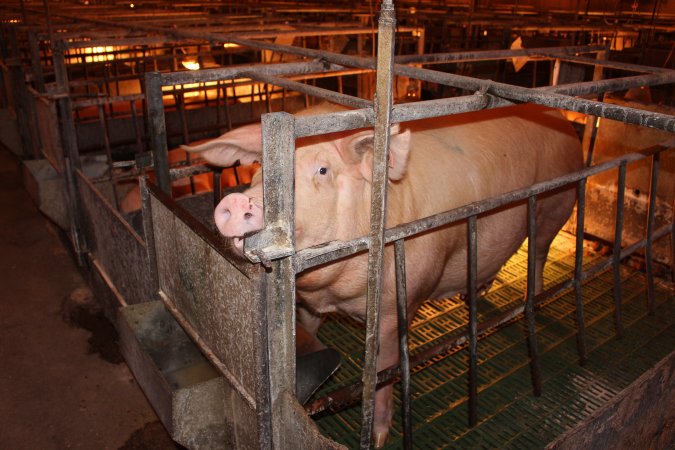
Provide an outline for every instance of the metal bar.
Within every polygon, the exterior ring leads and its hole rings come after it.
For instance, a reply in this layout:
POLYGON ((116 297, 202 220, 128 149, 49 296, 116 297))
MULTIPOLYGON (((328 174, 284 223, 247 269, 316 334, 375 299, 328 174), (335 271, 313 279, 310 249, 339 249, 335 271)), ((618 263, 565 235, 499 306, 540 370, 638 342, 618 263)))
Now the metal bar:
MULTIPOLYGON (((214 208, 217 206, 221 199, 222 194, 221 193, 221 173, 220 168, 213 171, 213 202, 214 208)), ((234 167, 233 169, 236 174, 236 170, 234 167)))
POLYGON ((577 215, 576 234, 575 238, 576 242, 575 259, 574 286, 576 307, 577 337, 576 339, 580 365, 585 365, 587 358, 585 331, 583 295, 582 286, 583 260, 584 226, 585 220, 585 194, 587 178, 582 178, 577 184, 577 215))
MULTIPOLYGON (((267 320, 263 327, 267 332, 268 382, 260 381, 266 384, 268 400, 258 406, 271 405, 269 413, 261 422, 261 432, 272 436, 270 444, 274 448, 284 448, 284 429, 286 406, 282 400, 287 397, 284 393, 295 393, 295 270, 292 258, 283 258, 269 263, 269 271, 264 272, 265 295, 261 297, 261 308, 265 308, 267 320)), ((281 112, 262 115, 264 221, 265 225, 263 231, 245 240, 245 252, 259 253, 269 246, 295 251, 295 190, 294 186, 295 148, 294 116, 281 112)))
POLYGON ((278 86, 288 89, 311 95, 325 99, 332 102, 355 108, 368 108, 372 106, 372 102, 356 97, 335 92, 331 90, 325 89, 291 80, 281 78, 270 75, 260 74, 253 72, 243 72, 242 76, 278 86))
POLYGON ((171 298, 166 295, 163 291, 159 291, 159 296, 163 304, 180 325, 186 333, 196 344, 204 355, 214 366, 243 399, 247 402, 252 409, 258 410, 260 405, 256 405, 256 401, 249 393, 245 387, 241 385, 237 378, 211 349, 198 332, 184 315, 174 304, 171 298))
POLYGON ((245 74, 269 75, 273 76, 310 74, 315 72, 338 71, 342 70, 343 66, 332 64, 322 61, 309 61, 302 62, 271 64, 261 64, 242 66, 235 66, 193 71, 165 72, 161 74, 161 83, 166 86, 192 83, 207 82, 239 78, 245 77, 245 74))
POLYGON ((171 196, 171 186, 169 176, 168 149, 166 127, 164 112, 163 96, 161 88, 161 75, 157 72, 150 72, 145 75, 146 106, 147 110, 146 115, 148 119, 148 132, 150 139, 150 145, 153 158, 153 164, 156 176, 157 183, 160 189, 167 195, 171 196))
POLYGON ((368 255, 368 277, 366 311, 365 358, 363 372, 362 414, 360 447, 364 450, 369 448, 371 444, 375 406, 375 398, 377 383, 377 357, 379 349, 380 309, 383 283, 382 274, 384 267, 384 235, 386 216, 389 149, 391 117, 395 26, 396 22, 394 5, 391 0, 384 0, 381 7, 379 21, 376 90, 374 102, 374 109, 376 121, 374 133, 370 221, 370 245, 368 255))
POLYGON ((397 289, 397 308, 401 380, 402 421, 404 449, 408 450, 413 448, 412 431, 412 420, 411 416, 412 402, 410 388, 410 381, 411 377, 410 366, 410 358, 408 340, 408 327, 409 321, 407 307, 406 278, 405 251, 404 240, 399 240, 395 242, 395 258, 397 289))
POLYGON ((468 278, 468 293, 467 304, 469 312, 468 329, 468 346, 469 356, 468 379, 468 394, 469 398, 468 407, 468 423, 470 428, 476 425, 478 416, 477 409, 477 373, 478 369, 477 358, 477 337, 478 333, 477 306, 477 279, 478 265, 477 261, 478 257, 477 246, 477 216, 473 215, 468 218, 467 226, 468 254, 467 266, 468 270, 467 276, 468 278))
MULTIPOLYGON (((574 89, 570 86, 565 89, 567 95, 555 94, 552 87, 545 91, 472 78, 465 76, 444 73, 423 69, 397 65, 395 73, 431 82, 449 85, 473 91, 484 90, 488 93, 511 101, 535 103, 547 106, 575 111, 643 126, 671 131, 675 131, 675 117, 671 115, 640 110, 616 105, 612 105, 569 96, 575 94, 574 89)), ((675 82, 675 70, 659 76, 666 83, 675 82)))
MULTIPOLYGON (((558 58, 570 62, 574 62, 587 65, 598 66, 605 68, 615 69, 629 71, 653 73, 668 73, 673 69, 654 67, 634 64, 607 60, 598 61, 597 59, 569 54, 569 53, 564 56, 559 56, 557 52, 550 52, 549 49, 543 48, 541 49, 532 49, 526 50, 533 56, 539 56, 547 58, 558 58)), ((607 50, 603 46, 602 51, 607 50)))
POLYGON ((617 200, 615 230, 612 265, 613 267, 613 287, 615 314, 615 324, 617 337, 621 337, 623 333, 621 288, 620 265, 622 254, 622 238, 623 230, 625 189, 626 181, 626 163, 619 164, 617 195, 617 200))
POLYGON ((528 242, 527 286, 527 292, 525 300, 525 308, 524 312, 527 323, 527 338, 530 357, 530 364, 533 386, 533 391, 535 396, 540 396, 542 392, 542 381, 538 347, 537 342, 534 305, 536 270, 536 196, 533 195, 528 198, 528 224, 527 228, 528 242))
POLYGON ((660 160, 660 153, 655 153, 652 158, 652 163, 650 181, 650 188, 648 208, 648 215, 646 231, 647 237, 646 236, 647 244, 645 250, 645 257, 647 281, 647 297, 650 314, 655 314, 656 305, 655 302, 655 294, 653 268, 653 239, 654 219, 655 215, 658 186, 658 180, 660 160))
POLYGON ((452 62, 473 62, 515 58, 516 57, 540 57, 548 59, 567 59, 578 53, 590 53, 605 50, 605 47, 596 45, 590 46, 570 46, 558 47, 554 49, 548 48, 517 49, 495 50, 482 50, 425 54, 400 55, 395 58, 396 64, 440 64, 452 62))
POLYGON ((119 211, 119 202, 118 195, 115 183, 113 181, 114 170, 113 169, 113 160, 110 142, 109 131, 105 114, 102 104, 97 107, 100 124, 101 124, 104 146, 106 157, 106 162, 108 166, 108 179, 111 183, 112 195, 113 193, 114 208, 119 211))
POLYGON ((133 125, 135 138, 137 149, 136 153, 140 155, 144 150, 141 127, 139 125, 138 120, 139 122, 138 114, 136 108, 136 100, 130 100, 129 104, 131 115, 131 120, 133 125))

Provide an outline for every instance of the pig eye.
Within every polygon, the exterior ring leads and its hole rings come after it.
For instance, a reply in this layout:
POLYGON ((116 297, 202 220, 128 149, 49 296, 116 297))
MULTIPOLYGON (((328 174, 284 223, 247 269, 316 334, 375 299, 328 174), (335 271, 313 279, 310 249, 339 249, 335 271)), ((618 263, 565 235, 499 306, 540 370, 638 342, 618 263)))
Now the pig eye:
POLYGON ((324 167, 320 167, 317 172, 321 175, 326 175, 328 172, 328 168, 324 167))

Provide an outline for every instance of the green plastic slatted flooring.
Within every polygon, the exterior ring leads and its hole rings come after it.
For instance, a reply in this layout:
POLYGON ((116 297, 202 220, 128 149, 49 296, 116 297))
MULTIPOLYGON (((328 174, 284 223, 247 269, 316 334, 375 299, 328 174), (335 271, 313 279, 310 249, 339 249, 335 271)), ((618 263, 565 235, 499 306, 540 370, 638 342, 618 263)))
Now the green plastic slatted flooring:
MULTIPOLYGON (((533 397, 523 319, 513 322, 478 343, 479 370, 478 425, 468 428, 467 385, 468 354, 465 348, 440 358, 422 370, 414 369, 411 385, 413 396, 413 436, 415 448, 475 449, 480 448, 518 449, 542 448, 606 403, 638 377, 675 349, 675 293, 672 287, 657 283, 657 314, 648 316, 645 278, 642 273, 622 268, 622 289, 624 336, 620 341, 615 338, 612 280, 610 269, 584 285, 584 307, 588 361, 583 367, 578 364, 574 295, 569 292, 537 312, 537 333, 544 383, 542 397, 533 397)), ((320 337, 324 343, 339 350, 343 356, 342 365, 333 377, 314 397, 320 396, 336 388, 359 380, 363 357, 363 327, 346 318, 330 317, 321 328, 320 337)), ((461 300, 454 298, 425 303, 416 316, 410 332, 411 352, 425 347, 430 340, 466 327, 467 309, 461 300)), ((491 290, 479 303, 479 321, 521 302, 526 283, 527 248, 526 243, 500 273, 491 290)), ((315 418, 320 430, 326 435, 350 448, 358 448, 361 411, 357 405, 334 414, 322 413, 315 418)), ((546 286, 568 279, 574 270, 574 240, 562 233, 553 244, 545 271, 546 286)), ((397 385, 395 389, 397 413, 387 448, 401 448, 400 400, 397 385)), ((586 266, 598 260, 592 253, 586 252, 583 259, 586 266)))

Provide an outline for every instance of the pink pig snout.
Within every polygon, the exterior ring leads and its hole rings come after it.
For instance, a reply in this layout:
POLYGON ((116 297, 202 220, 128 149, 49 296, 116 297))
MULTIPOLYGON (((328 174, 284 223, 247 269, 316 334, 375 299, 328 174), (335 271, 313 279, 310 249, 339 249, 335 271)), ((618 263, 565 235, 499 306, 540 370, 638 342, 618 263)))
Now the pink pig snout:
POLYGON ((234 246, 243 253, 243 236, 247 233, 262 229, 263 223, 263 212, 261 207, 255 204, 251 198, 244 194, 238 193, 232 193, 223 198, 217 206, 214 212, 214 217, 216 225, 221 234, 227 237, 233 237, 234 246))

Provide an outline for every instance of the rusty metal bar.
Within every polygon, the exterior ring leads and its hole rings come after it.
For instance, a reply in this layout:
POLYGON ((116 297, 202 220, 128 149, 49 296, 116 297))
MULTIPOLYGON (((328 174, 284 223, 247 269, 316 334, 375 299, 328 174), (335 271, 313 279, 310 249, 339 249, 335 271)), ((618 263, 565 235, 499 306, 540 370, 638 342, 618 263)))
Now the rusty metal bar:
POLYGON ((575 251, 575 267, 573 283, 575 293, 577 332, 577 349, 579 356, 579 361, 580 365, 586 364, 587 354, 586 347, 582 280, 583 268, 583 252, 584 234, 585 212, 586 207, 585 194, 587 178, 583 178, 577 182, 577 217, 575 242, 576 246, 575 251))
POLYGON ((516 57, 540 57, 548 59, 567 59, 578 53, 589 53, 606 50, 606 46, 592 45, 584 45, 582 46, 568 46, 553 48, 512 49, 500 50, 481 50, 439 53, 425 54, 400 55, 395 58, 396 64, 439 64, 455 62, 472 62, 504 59, 508 59, 516 57))
MULTIPOLYGON (((268 376, 266 386, 268 400, 258 405, 260 409, 270 409, 262 419, 260 432, 271 437, 270 445, 275 448, 284 448, 284 429, 286 406, 283 401, 286 393, 295 394, 295 270, 292 258, 286 257, 267 263, 268 270, 263 274, 265 295, 261 297, 260 308, 265 310, 266 323, 261 324, 267 334, 268 376)), ((261 232, 245 240, 245 252, 261 255, 267 248, 273 247, 292 254, 295 250, 295 190, 294 185, 295 147, 294 116, 281 112, 262 115, 263 168, 264 228, 261 232)))
POLYGON ((412 435, 412 420, 411 415, 412 403, 410 389, 411 372, 408 339, 408 327, 409 321, 407 307, 405 252, 404 240, 397 240, 394 245, 396 274, 398 331, 401 375, 401 390, 403 439, 404 449, 409 450, 413 448, 412 435))
POLYGON ((108 165, 108 179, 111 183, 111 187, 113 196, 114 206, 116 210, 119 210, 119 202, 117 190, 115 183, 113 181, 114 170, 113 169, 113 160, 110 142, 109 129, 106 118, 104 108, 101 104, 97 106, 99 120, 102 128, 102 132, 107 165, 108 165))
POLYGON ((136 108, 136 100, 130 100, 129 104, 131 115, 131 119, 133 124, 134 130, 134 134, 136 142, 137 150, 136 154, 140 154, 144 152, 144 149, 141 126, 140 128, 138 121, 139 120, 138 115, 136 108))
POLYGON ((291 80, 264 74, 260 74, 253 72, 244 72, 241 76, 272 84, 277 86, 311 95, 336 103, 355 108, 368 108, 372 106, 372 102, 356 97, 344 94, 291 80))
POLYGON ((625 189, 626 183, 626 162, 623 162, 619 165, 617 195, 617 202, 614 243, 612 263, 613 269, 613 289, 615 309, 615 324, 617 337, 621 337, 623 333, 622 312, 621 284, 620 273, 620 264, 622 256, 622 238, 623 230, 625 189))
POLYGON ((384 236, 386 216, 388 167, 392 100, 394 44, 396 19, 394 6, 392 0, 384 0, 381 6, 379 22, 376 87, 374 103, 375 121, 373 152, 370 221, 370 245, 368 255, 368 277, 366 311, 365 358, 363 372, 362 414, 360 447, 364 450, 370 448, 373 428, 377 382, 377 358, 379 350, 380 308, 383 283, 384 255, 384 236))
MULTIPOLYGON (((214 208, 217 206, 221 199, 222 194, 221 193, 221 172, 219 169, 213 171, 213 204, 214 208)), ((236 175, 236 169, 232 169, 235 171, 236 175)))
POLYGON ((473 215, 468 218, 467 225, 467 238, 468 244, 467 261, 468 293, 467 304, 469 312, 468 329, 468 347, 469 355, 468 378, 468 424, 470 428, 476 425, 478 416, 477 409, 478 392, 477 379, 477 373, 478 369, 477 356, 478 323, 477 314, 477 279, 478 267, 477 236, 477 216, 473 215))
POLYGON ((535 293, 536 267, 536 195, 528 197, 528 223, 527 227, 528 247, 527 282, 527 292, 525 300, 525 308, 524 312, 527 323, 527 338, 530 357, 530 366, 533 385, 533 392, 535 396, 540 396, 542 392, 542 380, 536 331, 534 301, 535 293))
POLYGON ((652 156, 652 163, 650 179, 650 188, 648 208, 648 214, 646 232, 647 236, 646 238, 647 242, 645 250, 647 285, 647 297, 650 314, 655 314, 656 305, 655 300, 655 295, 652 254, 653 245, 654 222, 658 185, 658 180, 660 160, 660 153, 657 153, 652 156))
POLYGON ((153 157, 153 164, 155 171, 158 187, 169 196, 171 192, 171 187, 169 179, 169 171, 167 137, 166 126, 164 114, 164 110, 161 75, 157 72, 151 72, 145 74, 146 105, 147 109, 146 116, 148 119, 148 131, 150 139, 150 145, 153 157))
MULTIPOLYGON (((547 87, 547 90, 526 88, 485 80, 480 80, 464 76, 437 72, 430 70, 397 65, 395 73, 426 81, 453 86, 473 91, 483 90, 487 93, 511 101, 535 103, 552 107, 575 111, 643 126, 671 131, 675 131, 675 117, 665 114, 639 110, 638 109, 603 103, 570 96, 575 94, 573 85, 547 87), (553 91, 564 88, 567 95, 558 94, 553 91)), ((664 84, 675 82, 675 70, 659 75, 664 84)), ((506 103, 499 102, 500 107, 506 103)))
MULTIPOLYGON (((559 58, 566 61, 595 66, 600 66, 604 68, 616 69, 628 71, 655 73, 668 73, 673 69, 640 65, 606 60, 599 61, 592 58, 567 54, 564 56, 559 56, 557 52, 551 52, 549 49, 544 48, 534 50, 536 49, 526 50, 534 56, 539 56, 547 58, 559 58)), ((603 46, 602 51, 607 50, 607 48, 603 46)))

